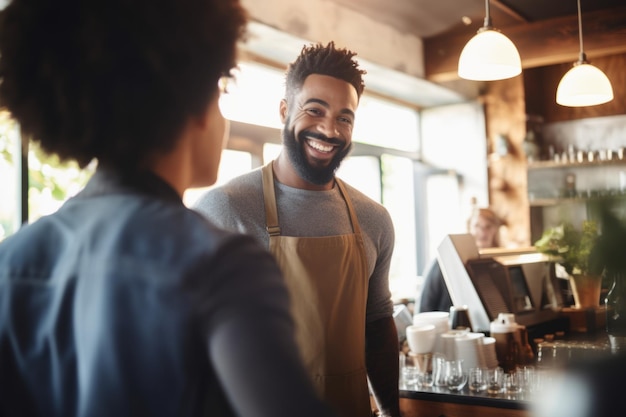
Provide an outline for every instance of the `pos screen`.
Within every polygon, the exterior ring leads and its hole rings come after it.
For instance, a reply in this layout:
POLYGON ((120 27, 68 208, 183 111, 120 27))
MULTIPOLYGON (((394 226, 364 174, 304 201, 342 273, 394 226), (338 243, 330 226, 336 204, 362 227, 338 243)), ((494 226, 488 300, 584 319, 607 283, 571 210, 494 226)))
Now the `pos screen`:
POLYGON ((521 266, 510 266, 508 269, 512 294, 512 305, 514 312, 520 312, 534 309, 533 307, 528 288, 521 266))

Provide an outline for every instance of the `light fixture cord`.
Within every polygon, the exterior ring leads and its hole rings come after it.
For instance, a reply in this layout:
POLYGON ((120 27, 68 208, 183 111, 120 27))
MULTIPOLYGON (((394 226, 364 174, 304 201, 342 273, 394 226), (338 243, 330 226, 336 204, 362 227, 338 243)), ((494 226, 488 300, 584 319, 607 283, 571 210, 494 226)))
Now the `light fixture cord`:
POLYGON ((482 27, 490 29, 492 28, 492 24, 490 14, 490 5, 489 0, 485 0, 485 4, 486 14, 484 21, 484 26, 482 27))
POLYGON ((579 63, 585 63, 586 61, 586 54, 584 53, 583 44, 582 22, 581 9, 581 4, 580 0, 577 0, 578 14, 578 20, 579 38, 580 48, 579 63))

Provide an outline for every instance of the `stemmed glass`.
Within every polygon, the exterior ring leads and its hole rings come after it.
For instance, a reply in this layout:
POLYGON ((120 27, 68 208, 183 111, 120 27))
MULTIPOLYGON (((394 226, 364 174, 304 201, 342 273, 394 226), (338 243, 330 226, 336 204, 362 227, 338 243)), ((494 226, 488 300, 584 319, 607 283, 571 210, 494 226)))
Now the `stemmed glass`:
POLYGON ((463 360, 452 360, 446 362, 446 381, 447 387, 450 391, 454 392, 458 392, 462 390, 466 384, 468 379, 467 375, 463 372, 463 360))

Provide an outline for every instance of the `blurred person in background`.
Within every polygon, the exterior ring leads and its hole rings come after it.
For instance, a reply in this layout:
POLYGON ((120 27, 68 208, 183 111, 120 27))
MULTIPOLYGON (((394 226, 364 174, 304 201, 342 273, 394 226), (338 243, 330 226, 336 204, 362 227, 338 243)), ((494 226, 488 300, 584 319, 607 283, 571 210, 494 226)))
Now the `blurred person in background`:
MULTIPOLYGON (((436 311, 449 311, 453 304, 449 293, 437 258, 435 258, 428 267, 424 276, 424 282, 421 293, 419 308, 419 312, 436 311)), ((476 246, 480 249, 491 248, 500 246, 499 237, 499 233, 502 222, 492 209, 486 208, 478 208, 473 211, 467 222, 467 231, 475 238, 476 246)))
POLYGON ((96 158, 99 167, 85 189, 52 214, 22 228, 0 244, 0 416, 226 416, 257 417, 331 416, 329 409, 318 398, 299 356, 289 306, 289 296, 275 259, 251 237, 221 230, 181 202, 185 188, 214 184, 227 127, 218 107, 220 77, 228 76, 235 63, 236 43, 243 34, 247 17, 238 0, 186 0, 140 1, 133 0, 53 1, 12 0, 0 14, 0 105, 9 109, 24 133, 64 160, 75 159, 83 167, 96 158))

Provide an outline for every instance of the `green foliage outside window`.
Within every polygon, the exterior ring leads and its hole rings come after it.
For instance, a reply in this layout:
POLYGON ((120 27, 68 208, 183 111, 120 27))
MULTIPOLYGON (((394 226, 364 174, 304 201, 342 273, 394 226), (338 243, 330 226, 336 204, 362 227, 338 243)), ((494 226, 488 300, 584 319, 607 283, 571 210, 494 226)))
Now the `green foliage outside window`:
MULTIPOLYGON (((30 143, 28 155, 28 195, 29 223, 44 215, 49 214, 55 211, 70 197, 82 189, 94 171, 94 165, 81 170, 75 162, 61 162, 57 156, 45 154, 36 143, 30 143)), ((20 159, 19 142, 19 128, 17 124, 10 116, 8 112, 0 110, 0 241, 16 231, 19 219, 18 204, 20 184, 18 165, 20 159)))
POLYGON ((61 162, 57 155, 48 155, 41 150, 37 144, 31 142, 29 150, 28 160, 29 170, 28 174, 29 182, 28 196, 29 206, 29 221, 31 222, 42 216, 54 212, 70 197, 74 195, 84 187, 94 170, 93 165, 81 170, 76 162, 61 162))
POLYGON ((8 113, 0 110, 0 241, 10 234, 14 233, 16 227, 17 211, 17 180, 16 161, 18 149, 17 146, 17 128, 15 123, 10 117, 8 113))

